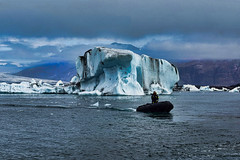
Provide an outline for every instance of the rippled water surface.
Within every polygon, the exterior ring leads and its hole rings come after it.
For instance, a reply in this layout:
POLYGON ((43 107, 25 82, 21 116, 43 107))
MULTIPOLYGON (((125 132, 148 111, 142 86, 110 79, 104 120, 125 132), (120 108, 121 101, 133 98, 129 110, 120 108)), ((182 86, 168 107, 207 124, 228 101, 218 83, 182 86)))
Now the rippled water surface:
POLYGON ((116 159, 201 159, 240 159, 240 94, 220 92, 197 92, 195 93, 183 92, 165 96, 160 96, 160 101, 168 100, 172 102, 174 107, 170 114, 151 114, 139 113, 135 111, 137 106, 150 102, 150 96, 97 96, 57 95, 33 94, 35 95, 21 94, 0 94, 0 159, 105 159, 109 160, 116 159))

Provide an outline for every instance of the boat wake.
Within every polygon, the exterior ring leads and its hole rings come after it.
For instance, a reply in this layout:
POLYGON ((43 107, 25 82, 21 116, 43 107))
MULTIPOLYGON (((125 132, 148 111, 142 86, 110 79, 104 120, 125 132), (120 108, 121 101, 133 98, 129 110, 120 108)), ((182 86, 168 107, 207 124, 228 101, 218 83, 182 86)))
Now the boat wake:
POLYGON ((99 105, 99 102, 98 102, 94 104, 93 104, 88 107, 90 109, 105 110, 120 111, 121 111, 136 112, 136 108, 121 108, 113 106, 110 105, 112 104, 104 104, 103 106, 99 105))
POLYGON ((56 105, 37 105, 33 104, 35 105, 27 104, 28 105, 24 104, 25 105, 17 104, 0 104, 0 107, 25 107, 40 108, 56 108, 67 109, 72 108, 68 106, 56 105))

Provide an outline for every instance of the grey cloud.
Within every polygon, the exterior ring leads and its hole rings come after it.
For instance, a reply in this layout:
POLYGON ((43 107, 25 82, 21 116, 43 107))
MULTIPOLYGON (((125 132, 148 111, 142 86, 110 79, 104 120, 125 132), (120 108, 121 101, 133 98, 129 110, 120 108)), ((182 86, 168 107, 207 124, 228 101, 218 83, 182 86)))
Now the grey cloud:
POLYGON ((189 60, 210 59, 240 59, 240 39, 236 39, 232 40, 228 39, 224 40, 225 39, 217 39, 217 38, 213 40, 215 41, 209 41, 211 40, 205 41, 187 41, 190 39, 175 40, 161 41, 155 40, 151 41, 144 46, 143 47, 143 51, 147 52, 145 53, 150 53, 151 56, 157 58, 161 58, 169 60, 189 60))
POLYGON ((47 62, 70 61, 75 61, 77 57, 84 54, 86 50, 92 48, 98 44, 104 43, 109 44, 108 42, 111 42, 111 40, 103 39, 89 39, 67 38, 59 38, 55 39, 39 38, 22 38, 8 37, 0 38, 0 62, 8 61, 9 63, 14 64, 20 66, 20 65, 25 66, 31 65, 42 61, 47 62), (4 47, 8 46, 12 50, 7 50, 5 49, 1 51, 1 46, 4 47))
POLYGON ((114 36, 133 39, 149 35, 171 33, 189 34, 196 33, 210 33, 224 35, 231 35, 240 36, 240 1, 234 0, 203 0, 199 1, 195 0, 150 0, 112 0, 93 0, 89 1, 85 0, 43 0, 39 1, 25 0, 7 0, 9 1, 0 0, 0 29, 3 35, 13 35, 37 37, 42 36, 48 37, 77 36, 87 37, 108 36, 114 36))
POLYGON ((7 45, 1 44, 0 45, 0 52, 9 51, 13 50, 12 49, 12 48, 7 45))
POLYGON ((75 61, 78 56, 83 55, 85 51, 96 46, 114 47, 109 44, 115 42, 119 42, 123 44, 132 44, 142 49, 138 53, 146 54, 154 58, 160 58, 172 61, 200 59, 240 59, 240 38, 236 37, 225 37, 210 35, 197 34, 193 35, 160 35, 150 36, 132 41, 117 39, 89 38, 91 39, 83 38, 22 38, 10 37, 0 38, 0 47, 8 47, 12 49, 0 52, 0 62, 3 63, 13 64, 25 67, 38 63, 44 62, 75 61))

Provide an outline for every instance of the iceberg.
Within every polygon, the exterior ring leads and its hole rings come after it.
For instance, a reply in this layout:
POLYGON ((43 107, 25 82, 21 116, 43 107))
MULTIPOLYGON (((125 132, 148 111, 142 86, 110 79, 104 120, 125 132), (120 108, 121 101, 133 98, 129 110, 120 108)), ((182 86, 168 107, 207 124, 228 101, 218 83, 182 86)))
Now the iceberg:
POLYGON ((47 83, 43 83, 42 80, 38 81, 38 82, 34 79, 32 79, 31 82, 27 82, 15 83, 9 84, 5 82, 1 83, 0 84, 0 93, 14 93, 21 94, 19 93, 26 94, 33 94, 37 93, 48 94, 53 94, 60 93, 58 94, 65 93, 73 93, 74 89, 75 89, 74 86, 67 86, 65 87, 62 81, 58 81, 55 86, 51 86, 53 85, 47 83))
POLYGON ((237 87, 233 88, 233 89, 228 92, 230 92, 235 93, 233 92, 238 93, 240 92, 240 87, 237 87))
POLYGON ((183 85, 182 90, 183 91, 188 91, 195 92, 200 91, 195 85, 185 84, 187 85, 183 85))
POLYGON ((30 83, 28 82, 21 82, 20 84, 16 84, 16 83, 11 84, 11 88, 10 93, 35 93, 35 91, 31 89, 30 83))
POLYGON ((201 86, 200 89, 200 91, 215 91, 213 89, 208 86, 201 86))
POLYGON ((0 93, 10 93, 11 91, 11 85, 6 83, 7 82, 2 82, 4 83, 0 83, 0 93))
MULTIPOLYGON (((202 91, 211 92, 215 91, 220 92, 224 92, 229 91, 229 89, 224 87, 220 87, 216 88, 217 87, 204 86, 200 86, 199 90, 195 85, 186 84, 188 85, 183 85, 181 89, 181 91, 194 91, 192 92, 197 91, 202 91), (222 89, 219 89, 220 88, 222 89)), ((238 92, 238 89, 236 88, 230 91, 231 92, 238 92)))
POLYGON ((101 47, 96 47, 93 49, 91 49, 85 52, 84 56, 78 56, 76 63, 77 77, 73 78, 72 82, 79 84, 80 91, 90 92, 97 91, 101 92, 102 95, 140 95, 149 94, 155 91, 159 94, 171 94, 174 86, 179 80, 179 73, 177 68, 173 65, 167 61, 162 59, 155 59, 150 57, 146 55, 139 55, 131 51, 127 50, 116 49, 101 47))
POLYGON ((56 84, 55 86, 57 87, 61 87, 59 86, 64 87, 64 84, 60 79, 56 84))
POLYGON ((224 90, 225 89, 220 89, 213 87, 212 88, 211 87, 212 91, 223 92, 224 90))
POLYGON ((223 86, 222 91, 229 91, 229 89, 224 87, 223 86))
POLYGON ((29 82, 21 82, 20 84, 16 83, 8 84, 5 82, 1 83, 0 84, 0 93, 35 93, 34 89, 33 91, 31 85, 29 82))
POLYGON ((73 84, 74 85, 78 83, 79 82, 79 78, 76 76, 72 77, 72 78, 70 82, 70 84, 73 84))

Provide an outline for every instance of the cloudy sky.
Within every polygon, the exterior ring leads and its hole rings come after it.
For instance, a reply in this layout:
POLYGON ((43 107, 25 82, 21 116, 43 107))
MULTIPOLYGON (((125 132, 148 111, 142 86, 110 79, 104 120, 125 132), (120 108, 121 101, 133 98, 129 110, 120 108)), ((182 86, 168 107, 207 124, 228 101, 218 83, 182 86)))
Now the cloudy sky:
POLYGON ((142 50, 142 52, 155 58, 161 58, 169 60, 215 59, 240 59, 240 0, 138 0, 40 0, 0 0, 0 72, 9 66, 21 67, 44 61, 58 61, 67 60, 74 61, 78 55, 82 55, 84 51, 95 46, 106 46, 114 42, 134 45, 142 50))

